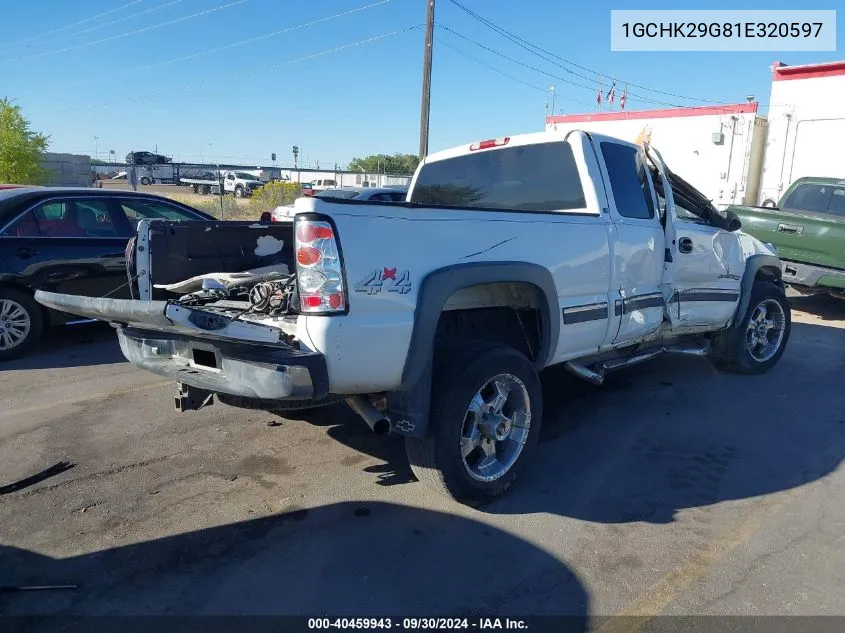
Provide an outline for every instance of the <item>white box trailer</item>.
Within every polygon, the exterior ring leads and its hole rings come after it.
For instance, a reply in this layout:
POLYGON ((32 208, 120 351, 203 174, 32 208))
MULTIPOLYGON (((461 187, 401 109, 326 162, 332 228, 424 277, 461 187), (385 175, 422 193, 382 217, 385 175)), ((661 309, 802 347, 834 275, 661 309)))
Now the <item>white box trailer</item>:
POLYGON ((600 112, 584 114, 550 116, 546 117, 546 132, 564 135, 575 128, 611 136, 634 142, 644 134, 676 172, 685 178, 720 208, 733 204, 755 204, 758 195, 759 179, 766 134, 766 119, 757 114, 759 104, 752 102, 739 104, 633 111, 600 112))
POLYGON ((785 190, 797 179, 806 176, 845 178, 845 162, 842 157, 845 144, 845 61, 804 65, 788 66, 779 62, 774 64, 768 117, 769 129, 762 172, 759 204, 774 204, 785 190))

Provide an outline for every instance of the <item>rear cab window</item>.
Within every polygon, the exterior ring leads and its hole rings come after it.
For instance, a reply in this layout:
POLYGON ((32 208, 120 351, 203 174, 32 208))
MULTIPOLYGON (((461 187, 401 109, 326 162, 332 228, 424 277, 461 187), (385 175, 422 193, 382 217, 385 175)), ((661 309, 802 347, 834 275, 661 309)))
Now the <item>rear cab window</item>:
POLYGON ((831 184, 809 183, 797 186, 783 202, 783 208, 814 213, 829 213, 839 215, 845 215, 845 184, 831 184))
POLYGON ((551 212, 586 208, 585 196, 571 146, 563 140, 545 143, 513 146, 475 152, 424 164, 417 177, 409 202, 431 206, 452 206, 468 208, 530 212, 551 212))

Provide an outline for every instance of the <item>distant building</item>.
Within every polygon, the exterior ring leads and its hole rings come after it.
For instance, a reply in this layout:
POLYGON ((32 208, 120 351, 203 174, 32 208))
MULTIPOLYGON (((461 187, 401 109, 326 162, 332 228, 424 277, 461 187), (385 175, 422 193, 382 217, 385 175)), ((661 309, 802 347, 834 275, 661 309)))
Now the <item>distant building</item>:
POLYGON ((769 127, 762 173, 760 203, 767 200, 776 201, 792 182, 803 176, 820 176, 845 178, 845 161, 842 156, 845 145, 845 61, 792 66, 778 62, 774 64, 768 114, 769 127))
POLYGON ((766 118, 757 115, 758 105, 755 101, 749 103, 635 111, 616 111, 546 117, 545 131, 563 136, 571 130, 580 129, 636 142, 643 135, 650 136, 650 142, 661 154, 671 169, 687 180, 720 207, 732 204, 755 203, 758 196, 760 171, 765 143, 766 118))
POLYGON ((91 185, 93 170, 90 156, 61 153, 48 153, 43 154, 41 165, 47 172, 44 184, 48 186, 75 186, 86 187, 91 185))

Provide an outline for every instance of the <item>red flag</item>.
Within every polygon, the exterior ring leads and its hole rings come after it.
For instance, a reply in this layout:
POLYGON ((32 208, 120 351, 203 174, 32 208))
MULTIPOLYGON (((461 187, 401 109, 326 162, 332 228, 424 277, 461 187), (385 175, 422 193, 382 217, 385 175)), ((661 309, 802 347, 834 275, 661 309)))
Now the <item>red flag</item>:
POLYGON ((614 103, 615 95, 615 82, 614 82, 610 90, 608 91, 606 99, 609 104, 613 104, 614 103))
POLYGON ((620 109, 625 109, 625 108, 627 101, 627 85, 626 85, 620 98, 620 109))

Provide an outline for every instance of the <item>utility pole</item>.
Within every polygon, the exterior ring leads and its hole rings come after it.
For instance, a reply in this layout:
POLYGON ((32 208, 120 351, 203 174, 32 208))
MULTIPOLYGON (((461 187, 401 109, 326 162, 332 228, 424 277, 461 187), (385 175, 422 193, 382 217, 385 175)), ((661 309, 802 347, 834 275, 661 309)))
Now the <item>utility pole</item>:
POLYGON ((427 6, 424 58, 423 65, 422 87, 419 155, 421 160, 424 159, 428 152, 430 105, 431 75, 432 69, 432 55, 434 22, 435 0, 426 0, 427 6))

